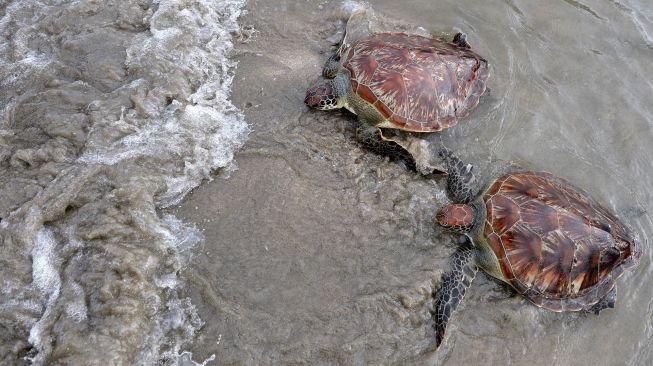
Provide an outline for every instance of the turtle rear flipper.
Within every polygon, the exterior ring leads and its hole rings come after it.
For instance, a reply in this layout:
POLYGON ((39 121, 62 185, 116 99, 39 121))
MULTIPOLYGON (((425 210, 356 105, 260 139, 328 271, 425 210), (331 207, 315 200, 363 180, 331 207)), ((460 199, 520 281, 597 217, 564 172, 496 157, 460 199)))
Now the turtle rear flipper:
POLYGON ((383 139, 381 131, 377 128, 364 125, 356 129, 356 140, 363 145, 364 148, 378 155, 389 157, 392 161, 397 161, 405 163, 407 168, 414 171, 417 170, 415 162, 413 158, 407 150, 397 143, 383 139))
POLYGON ((413 136, 403 134, 398 130, 395 135, 384 134, 383 131, 375 127, 358 127, 356 134, 356 139, 368 149, 380 155, 388 156, 393 160, 397 160, 405 162, 411 170, 414 170, 423 175, 438 174, 446 173, 445 167, 440 163, 440 159, 434 158, 434 154, 429 141, 413 136))
POLYGON ((607 295, 597 303, 588 308, 586 311, 593 313, 597 316, 603 310, 609 308, 614 308, 616 300, 617 293, 616 292, 616 287, 613 287, 607 295))
POLYGON ((462 32, 458 32, 454 37, 452 42, 458 46, 462 48, 466 48, 470 49, 471 45, 467 42, 467 38, 466 34, 462 32))
POLYGON ((436 334, 436 349, 439 348, 444 339, 447 324, 449 320, 459 304, 463 299, 467 289, 471 284, 478 271, 476 263, 477 249, 461 248, 454 253, 452 257, 451 271, 445 275, 442 285, 438 293, 435 297, 434 310, 434 318, 436 334))

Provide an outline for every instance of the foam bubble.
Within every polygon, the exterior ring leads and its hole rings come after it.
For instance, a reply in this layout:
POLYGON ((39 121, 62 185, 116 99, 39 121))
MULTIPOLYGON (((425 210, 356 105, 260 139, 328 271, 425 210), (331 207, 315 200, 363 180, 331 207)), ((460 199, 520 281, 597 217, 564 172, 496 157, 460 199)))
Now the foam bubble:
POLYGON ((61 284, 61 280, 57 271, 58 266, 57 262, 58 260, 55 251, 56 242, 51 231, 44 228, 38 231, 36 238, 36 242, 32 252, 33 269, 32 273, 33 279, 33 283, 45 296, 57 292, 61 284))

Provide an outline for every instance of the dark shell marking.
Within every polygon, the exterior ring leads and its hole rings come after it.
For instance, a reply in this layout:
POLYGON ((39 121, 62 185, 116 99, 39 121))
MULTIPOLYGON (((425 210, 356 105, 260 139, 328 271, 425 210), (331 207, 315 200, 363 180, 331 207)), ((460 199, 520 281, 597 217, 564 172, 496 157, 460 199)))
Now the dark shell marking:
POLYGON ((537 305, 556 311, 580 310, 597 302, 611 290, 616 279, 627 269, 636 265, 642 253, 640 245, 634 234, 613 215, 597 203, 583 191, 575 187, 565 180, 544 172, 522 172, 507 174, 496 180, 484 194, 482 198, 487 208, 487 217, 484 227, 484 234, 490 247, 495 252, 505 279, 520 293, 537 305))
POLYGON ((352 89, 366 101, 372 104, 391 122, 403 129, 420 132, 437 131, 453 126, 459 118, 465 117, 478 104, 480 96, 485 92, 485 82, 489 75, 488 62, 472 51, 438 39, 400 33, 379 33, 360 40, 352 45, 342 65, 351 72, 352 89))

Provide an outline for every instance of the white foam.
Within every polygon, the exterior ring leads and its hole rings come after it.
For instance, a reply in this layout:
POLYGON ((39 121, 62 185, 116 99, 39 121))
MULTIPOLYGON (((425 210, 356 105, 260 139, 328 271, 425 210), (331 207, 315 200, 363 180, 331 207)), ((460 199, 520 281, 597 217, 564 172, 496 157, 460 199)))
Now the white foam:
POLYGON ((176 263, 172 266, 173 272, 163 274, 154 280, 158 287, 168 289, 175 289, 179 284, 177 273, 177 269, 184 267, 190 262, 191 251, 197 244, 203 240, 203 236, 199 230, 193 226, 184 223, 172 215, 166 214, 156 226, 155 231, 161 236, 163 245, 173 250, 176 254, 176 263))
POLYGON ((238 29, 237 18, 245 1, 239 0, 216 2, 200 0, 163 1, 151 18, 151 37, 139 37, 127 50, 126 66, 157 81, 152 86, 142 80, 135 80, 129 88, 144 89, 143 95, 135 97, 140 108, 120 111, 120 119, 106 126, 97 126, 91 131, 87 148, 79 158, 78 162, 114 165, 124 160, 140 157, 157 157, 164 162, 160 170, 169 189, 156 198, 158 207, 166 207, 177 203, 191 190, 218 168, 233 170, 234 152, 242 146, 249 132, 243 114, 229 100, 235 62, 227 58, 232 47, 231 33, 238 29), (135 131, 115 141, 106 141, 103 132, 105 128, 135 131), (164 96, 180 95, 165 108, 160 107, 164 96), (183 172, 175 170, 178 158, 183 160, 183 172), (194 90, 187 89, 192 84, 198 84, 194 90))
POLYGON ((70 301, 65 304, 65 315, 73 319, 77 322, 81 322, 86 320, 88 316, 87 306, 85 302, 85 295, 83 289, 79 284, 75 282, 71 282, 69 285, 73 292, 76 296, 70 301))
POLYGON ((33 344, 39 352, 35 358, 30 361, 36 364, 40 364, 44 358, 49 352, 44 350, 50 347, 48 337, 43 335, 44 329, 49 321, 54 307, 59 296, 61 285, 61 280, 57 269, 61 265, 55 251, 56 243, 52 232, 46 228, 41 228, 36 235, 36 241, 31 254, 33 263, 32 271, 33 285, 40 290, 43 296, 47 297, 47 302, 45 310, 41 317, 30 330, 29 342, 33 344))
POLYGON ((57 269, 58 268, 57 257, 55 251, 56 242, 51 231, 45 228, 43 228, 37 232, 36 241, 32 251, 33 271, 32 269, 33 284, 46 296, 58 292, 61 282, 57 269))
POLYGON ((215 354, 213 354, 208 358, 201 363, 200 363, 193 361, 191 352, 186 351, 179 355, 179 356, 176 360, 175 366, 205 366, 210 362, 215 360, 216 358, 215 354))

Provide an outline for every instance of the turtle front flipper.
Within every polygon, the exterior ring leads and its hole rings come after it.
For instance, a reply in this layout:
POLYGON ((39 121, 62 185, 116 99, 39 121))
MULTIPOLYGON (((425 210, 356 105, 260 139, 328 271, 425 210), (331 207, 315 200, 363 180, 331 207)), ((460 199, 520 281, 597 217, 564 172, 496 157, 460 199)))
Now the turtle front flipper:
POLYGON ((451 271, 445 275, 440 289, 435 297, 434 310, 434 318, 436 334, 436 349, 439 348, 444 339, 447 324, 460 302, 462 301, 467 290, 471 284, 478 271, 478 267, 476 263, 477 253, 477 249, 467 248, 461 248, 456 251, 452 257, 451 271))
POLYGON ((330 56, 325 63, 322 72, 323 77, 327 79, 331 79, 335 78, 338 74, 340 69, 341 63, 341 59, 339 53, 335 53, 330 56))
POLYGON ((448 149, 444 147, 438 153, 448 173, 447 180, 447 188, 454 202, 459 203, 469 203, 474 199, 475 195, 473 185, 475 182, 475 178, 472 172, 473 168, 472 164, 466 164, 463 162, 448 149))

